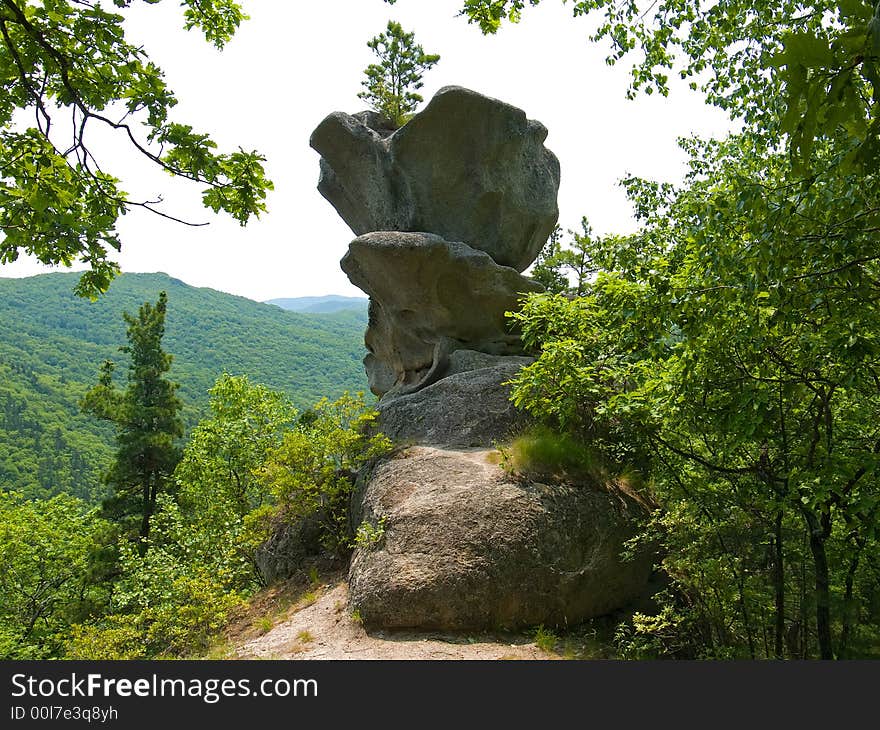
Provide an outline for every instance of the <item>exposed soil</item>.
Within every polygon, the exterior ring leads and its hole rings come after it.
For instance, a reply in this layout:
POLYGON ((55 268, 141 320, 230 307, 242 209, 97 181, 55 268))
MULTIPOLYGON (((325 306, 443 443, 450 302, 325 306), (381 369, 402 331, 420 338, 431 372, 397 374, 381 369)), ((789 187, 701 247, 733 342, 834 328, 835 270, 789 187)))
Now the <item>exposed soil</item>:
MULTIPOLYGON (((229 658, 250 659, 332 659, 355 660, 367 659, 472 660, 503 659, 558 659, 559 655, 543 651, 522 634, 460 635, 408 632, 367 632, 349 612, 347 585, 340 577, 332 582, 314 587, 302 597, 270 628, 260 635, 260 626, 244 617, 229 631, 229 658)), ((279 595, 263 597, 262 610, 280 599, 279 595)), ((258 606, 253 606, 249 614, 253 615, 258 606)))

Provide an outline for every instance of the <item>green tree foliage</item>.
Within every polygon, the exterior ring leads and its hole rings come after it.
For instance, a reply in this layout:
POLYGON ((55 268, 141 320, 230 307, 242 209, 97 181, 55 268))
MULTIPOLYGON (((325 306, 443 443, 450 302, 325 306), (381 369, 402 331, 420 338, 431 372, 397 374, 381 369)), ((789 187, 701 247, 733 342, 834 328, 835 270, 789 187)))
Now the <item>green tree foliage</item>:
POLYGON ((226 573, 237 588, 245 589, 262 580, 254 559, 255 550, 266 537, 264 528, 274 504, 260 477, 271 454, 281 446, 287 432, 295 428, 298 413, 283 394, 261 385, 251 384, 247 377, 223 374, 211 390, 210 415, 195 428, 174 475, 178 486, 178 501, 191 527, 199 533, 204 550, 200 561, 216 565, 217 570, 226 573))
POLYGON ((387 452, 392 444, 382 433, 370 435, 378 413, 367 408, 362 395, 352 396, 345 394, 334 402, 323 399, 300 417, 297 428, 286 433, 281 444, 271 452, 262 472, 262 478, 276 505, 276 520, 287 524, 304 518, 318 520, 325 549, 344 555, 351 547, 351 531, 347 521, 348 504, 354 484, 355 473, 366 462, 387 452))
POLYGON ((137 659, 149 657, 172 658, 197 654, 207 648, 223 627, 234 609, 240 606, 244 595, 238 588, 236 571, 230 562, 228 546, 218 545, 195 524, 186 519, 177 505, 168 495, 159 496, 149 540, 149 550, 142 552, 130 541, 121 541, 118 572, 109 612, 103 618, 74 625, 66 638, 64 650, 68 659, 137 659))
MULTIPOLYGON (((751 3, 739 0, 706 4, 687 0, 659 3, 574 1, 573 14, 600 16, 593 39, 610 42, 609 64, 635 57, 630 92, 667 93, 674 72, 741 123, 743 132, 723 142, 684 141, 692 169, 683 187, 632 179, 625 182, 644 228, 637 236, 590 243, 599 274, 583 301, 536 300, 524 310, 522 326, 543 348, 540 360, 525 372, 515 393, 519 402, 560 425, 591 431, 615 445, 615 423, 629 430, 628 448, 651 453, 652 471, 664 504, 657 526, 669 550, 665 562, 680 592, 673 596, 687 611, 662 614, 634 625, 633 646, 772 656, 848 656, 857 650, 877 653, 877 569, 872 556, 876 543, 877 459, 875 352, 878 210, 877 187, 880 6, 873 0, 751 3)), ((486 32, 495 32, 505 20, 518 21, 526 0, 464 0, 463 13, 486 32)))
POLYGON ((58 656, 71 624, 89 614, 93 606, 104 601, 103 590, 91 581, 91 554, 102 541, 106 526, 78 500, 63 495, 44 501, 26 501, 18 495, 0 490, 0 631, 0 659, 40 659, 58 656))
POLYGON ((210 416, 199 423, 193 433, 175 473, 175 478, 181 486, 180 501, 186 503, 190 511, 204 511, 222 503, 228 512, 241 517, 263 504, 265 497, 259 485, 256 473, 265 461, 270 451, 280 445, 284 432, 294 427, 298 413, 283 394, 261 385, 251 384, 247 376, 234 376, 223 374, 210 391, 210 416))
POLYGON ((49 497, 62 491, 95 505, 108 495, 102 478, 113 458, 113 427, 81 412, 78 403, 94 383, 95 372, 102 361, 114 358, 126 335, 122 311, 135 311, 146 300, 154 301, 163 289, 175 304, 166 315, 165 349, 174 353, 174 371, 178 380, 184 423, 190 432, 208 412, 208 392, 222 372, 251 375, 252 380, 284 392, 300 410, 309 407, 325 393, 333 399, 347 390, 354 392, 366 388, 361 360, 366 313, 299 314, 208 289, 195 288, 162 274, 122 274, 99 300, 92 302, 76 297, 72 292, 77 274, 46 274, 25 279, 0 279, 0 461, 0 485, 29 497, 49 497))
MULTIPOLYGON (((204 185, 203 202, 208 209, 227 212, 242 224, 265 210, 265 198, 272 185, 263 172, 263 157, 256 152, 219 153, 211 137, 169 117, 177 101, 160 70, 142 49, 125 40, 123 15, 106 10, 101 3, 72 0, 4 0, 0 5, 0 68, 4 69, 0 107, 0 157, 4 162, 0 188, 0 263, 14 261, 22 250, 49 264, 70 264, 79 259, 90 266, 76 287, 79 294, 94 297, 106 290, 119 267, 107 258, 108 251, 122 246, 114 227, 119 216, 136 206, 173 219, 153 200, 131 200, 93 152, 90 135, 95 127, 113 130, 149 161, 176 176, 204 185), (24 128, 17 121, 22 110, 35 120, 32 127, 24 128)), ((183 0, 185 28, 199 28, 209 42, 222 49, 245 16, 233 0, 183 0)), ((115 8, 128 9, 133 0, 112 0, 115 8)))
MULTIPOLYGON (((586 297, 574 299, 535 297, 518 316, 528 341, 542 344, 541 357, 520 376, 513 396, 518 403, 560 427, 573 429, 626 461, 648 453, 655 487, 663 505, 655 524, 667 549, 664 564, 688 600, 687 632, 709 653, 827 658, 877 651, 879 566, 876 561, 880 504, 878 410, 880 406, 877 288, 880 278, 873 225, 864 222, 878 206, 876 181, 858 173, 826 179, 822 185, 790 184, 788 156, 767 157, 747 134, 716 143, 686 142, 692 159, 690 176, 680 190, 632 178, 626 184, 645 225, 641 233, 593 256, 603 268, 586 297)), ((825 144, 825 154, 835 155, 834 144, 825 144)))
POLYGON ((579 296, 587 291, 590 280, 597 270, 590 254, 596 248, 591 226, 585 216, 581 222, 582 229, 580 233, 568 230, 571 240, 563 246, 561 227, 557 226, 537 258, 531 271, 531 277, 543 285, 549 293, 568 293, 579 296))
POLYGON ((146 553, 124 539, 120 544, 119 572, 107 614, 71 627, 64 649, 68 658, 93 659, 123 659, 190 656, 204 651, 239 605, 262 582, 254 566, 254 551, 276 530, 305 519, 317 521, 326 549, 347 553, 355 536, 345 519, 355 468, 389 448, 385 437, 364 432, 377 415, 358 397, 345 396, 332 403, 324 399, 299 418, 283 395, 239 377, 223 375, 212 390, 211 416, 198 425, 175 473, 179 488, 175 499, 166 494, 159 497, 146 553))
POLYGON ((423 99, 416 91, 422 87, 422 75, 440 60, 440 56, 435 54, 425 54, 422 46, 416 43, 414 33, 406 33, 398 22, 389 21, 385 32, 371 39, 367 45, 377 55, 378 63, 370 64, 364 71, 366 77, 361 84, 366 88, 357 95, 368 102, 374 110, 385 118, 396 128, 405 124, 423 99))
POLYGON ((113 489, 113 495, 104 502, 104 512, 120 523, 127 532, 134 532, 132 522, 138 522, 137 534, 144 548, 150 531, 150 521, 155 510, 158 496, 169 489, 172 473, 179 459, 179 452, 176 441, 183 436, 183 425, 179 415, 181 403, 176 395, 177 385, 166 378, 173 358, 162 349, 161 341, 164 334, 167 294, 162 291, 155 306, 147 302, 140 307, 137 317, 125 313, 128 344, 119 349, 130 356, 127 388, 122 392, 117 390, 112 380, 114 365, 110 360, 103 364, 99 382, 83 399, 82 410, 116 425, 117 453, 105 480, 113 489))
MULTIPOLYGON (((792 152, 800 164, 807 164, 814 139, 837 133, 846 137, 851 153, 867 166, 876 161, 878 150, 878 101, 880 97, 880 4, 872 0, 814 1, 772 0, 758 4, 742 0, 708 3, 689 0, 614 3, 607 0, 577 0, 571 4, 575 16, 601 15, 601 20, 591 40, 607 42, 611 47, 607 62, 613 64, 633 53, 639 60, 633 65, 630 96, 638 91, 668 93, 670 71, 689 81, 693 88, 701 88, 709 102, 721 107, 772 137, 788 134, 792 152)), ((462 13, 485 33, 495 33, 504 21, 519 22, 527 0, 464 0, 462 13)), ((541 0, 528 0, 528 4, 537 6, 541 0)))

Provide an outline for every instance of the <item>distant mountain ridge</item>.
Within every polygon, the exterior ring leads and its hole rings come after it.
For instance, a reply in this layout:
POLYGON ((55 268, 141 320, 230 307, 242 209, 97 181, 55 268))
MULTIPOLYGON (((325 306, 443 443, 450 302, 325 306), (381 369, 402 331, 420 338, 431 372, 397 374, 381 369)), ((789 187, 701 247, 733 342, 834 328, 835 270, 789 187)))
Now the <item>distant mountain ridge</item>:
POLYGON ((246 374, 253 381, 286 392, 298 408, 306 408, 324 396, 333 398, 345 391, 368 391, 362 364, 366 311, 349 310, 322 314, 297 313, 205 288, 195 288, 164 274, 125 274, 115 279, 108 293, 93 303, 72 294, 79 274, 54 273, 19 279, 0 278, 0 489, 17 490, 29 496, 46 496, 62 491, 92 499, 101 495, 100 477, 113 451, 112 431, 104 424, 79 413, 79 399, 96 380, 103 359, 116 361, 118 382, 123 383, 129 361, 117 348, 126 342, 123 310, 135 315, 143 301, 155 302, 160 291, 167 291, 168 303, 164 348, 174 356, 170 377, 179 384, 186 425, 190 429, 206 413, 207 391, 221 373, 246 374))
POLYGON ((325 296, 311 296, 288 298, 277 298, 268 300, 264 303, 275 305, 285 310, 302 313, 330 313, 349 310, 366 312, 369 300, 365 297, 350 297, 338 295, 327 295, 325 296))

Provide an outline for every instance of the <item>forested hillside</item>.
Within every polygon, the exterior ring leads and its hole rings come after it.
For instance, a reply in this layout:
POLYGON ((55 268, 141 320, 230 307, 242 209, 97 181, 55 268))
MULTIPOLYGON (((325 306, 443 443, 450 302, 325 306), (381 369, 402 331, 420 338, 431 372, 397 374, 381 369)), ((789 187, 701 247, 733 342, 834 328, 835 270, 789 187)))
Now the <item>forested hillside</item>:
MULTIPOLYGON (((306 407, 325 396, 366 389, 361 362, 365 313, 347 311, 330 314, 299 314, 213 290, 196 288, 163 274, 127 274, 115 280, 107 294, 92 303, 73 294, 79 275, 58 273, 22 279, 0 279, 0 451, 0 486, 43 498, 62 491, 92 500, 99 494, 101 474, 112 452, 112 431, 97 420, 79 413, 79 399, 97 379, 99 366, 106 359, 120 360, 118 348, 126 342, 122 311, 134 313, 143 302, 155 300, 160 290, 168 291, 168 310, 165 345, 174 358, 171 375, 178 384, 188 430, 205 412, 208 391, 220 373, 248 374, 252 380, 285 392, 298 407, 306 407)), ((115 375, 121 381, 126 376, 124 363, 115 375)))

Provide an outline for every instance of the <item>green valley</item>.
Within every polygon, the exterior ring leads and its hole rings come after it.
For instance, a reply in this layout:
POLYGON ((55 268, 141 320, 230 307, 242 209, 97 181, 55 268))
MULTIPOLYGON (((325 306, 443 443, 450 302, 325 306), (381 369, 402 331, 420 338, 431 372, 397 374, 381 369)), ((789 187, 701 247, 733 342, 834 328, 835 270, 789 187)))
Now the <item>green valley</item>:
MULTIPOLYGON (((74 295, 78 274, 56 273, 21 279, 0 279, 0 451, 0 486, 34 497, 47 497, 64 491, 92 502, 102 495, 101 476, 113 449, 112 429, 79 411, 79 400, 97 378, 100 365, 106 358, 122 362, 118 348, 126 342, 122 311, 135 312, 144 301, 153 301, 162 289, 169 295, 165 345, 174 358, 170 377, 179 383, 186 429, 191 429, 206 412, 207 392, 221 373, 248 374, 252 380, 285 392, 297 407, 306 408, 324 396, 333 398, 345 391, 367 390, 361 362, 366 312, 350 311, 322 314, 301 314, 209 289, 192 287, 164 274, 125 274, 114 281, 108 293, 93 303, 74 295)), ((122 364, 115 377, 124 380, 126 367, 122 364)))

